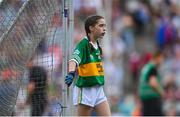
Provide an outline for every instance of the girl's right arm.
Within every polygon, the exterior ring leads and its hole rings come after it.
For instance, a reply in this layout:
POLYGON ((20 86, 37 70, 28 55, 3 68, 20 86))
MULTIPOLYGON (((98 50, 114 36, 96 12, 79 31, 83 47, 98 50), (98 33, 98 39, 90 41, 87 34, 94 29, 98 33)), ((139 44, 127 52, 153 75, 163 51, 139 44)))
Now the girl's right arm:
POLYGON ((76 69, 77 64, 74 60, 70 60, 72 61, 69 61, 69 67, 68 72, 74 72, 76 69))
POLYGON ((76 64, 76 62, 72 60, 70 62, 69 60, 69 65, 68 74, 66 76, 65 81, 65 85, 66 83, 68 87, 71 85, 75 76, 76 64))

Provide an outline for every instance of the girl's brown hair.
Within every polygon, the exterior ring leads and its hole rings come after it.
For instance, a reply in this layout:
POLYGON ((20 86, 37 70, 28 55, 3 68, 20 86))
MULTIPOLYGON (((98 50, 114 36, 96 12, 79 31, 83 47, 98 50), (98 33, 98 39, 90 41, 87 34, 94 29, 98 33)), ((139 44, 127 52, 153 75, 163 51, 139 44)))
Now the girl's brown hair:
MULTIPOLYGON (((89 35, 87 35, 91 32, 90 31, 89 27, 91 26, 95 26, 98 22, 99 19, 103 19, 105 18, 99 15, 92 15, 94 16, 90 16, 85 20, 85 24, 83 25, 85 25, 85 29, 88 40, 90 41, 89 35)), ((98 40, 97 42, 98 48, 100 49, 100 53, 102 56, 102 48, 100 46, 98 40)), ((91 53, 94 49, 93 46, 89 43, 91 51, 91 53)))

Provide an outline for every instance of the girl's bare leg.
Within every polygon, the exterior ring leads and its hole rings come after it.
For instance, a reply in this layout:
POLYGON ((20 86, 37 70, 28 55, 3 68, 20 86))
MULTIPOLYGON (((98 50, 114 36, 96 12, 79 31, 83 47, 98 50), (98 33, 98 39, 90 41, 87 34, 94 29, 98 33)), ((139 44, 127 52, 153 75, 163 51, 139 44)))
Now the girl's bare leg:
POLYGON ((105 101, 99 104, 95 107, 95 110, 98 116, 111 116, 110 108, 108 103, 109 102, 105 101))
POLYGON ((77 106, 77 116, 91 116, 92 108, 92 107, 86 105, 80 104, 77 106))

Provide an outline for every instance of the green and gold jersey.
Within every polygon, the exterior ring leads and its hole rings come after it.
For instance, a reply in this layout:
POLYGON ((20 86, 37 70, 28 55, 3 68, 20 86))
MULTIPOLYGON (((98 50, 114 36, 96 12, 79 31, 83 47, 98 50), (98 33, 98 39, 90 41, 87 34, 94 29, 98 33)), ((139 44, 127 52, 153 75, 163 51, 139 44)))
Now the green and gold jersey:
POLYGON ((103 85, 104 83, 104 71, 102 61, 100 54, 100 49, 98 48, 91 52, 90 49, 89 42, 86 36, 85 38, 80 41, 77 45, 72 55, 71 60, 75 60, 78 65, 78 75, 79 75, 77 80, 76 81, 76 86, 81 87, 88 87, 98 85, 103 85))

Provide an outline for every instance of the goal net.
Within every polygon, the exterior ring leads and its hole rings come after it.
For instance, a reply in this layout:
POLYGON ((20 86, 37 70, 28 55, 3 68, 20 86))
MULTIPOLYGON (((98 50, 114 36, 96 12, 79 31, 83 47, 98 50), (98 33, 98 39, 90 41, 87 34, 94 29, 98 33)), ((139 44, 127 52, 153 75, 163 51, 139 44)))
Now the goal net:
MULTIPOLYGON (((32 81, 36 82, 34 86, 38 90, 43 90, 43 88, 46 83, 41 83, 46 81, 51 84, 56 82, 56 86, 53 85, 49 88, 51 96, 47 96, 57 105, 49 104, 54 106, 47 108, 46 114, 48 115, 48 112, 52 114, 57 109, 51 109, 57 107, 58 103, 55 99, 59 98, 56 92, 59 86, 58 79, 61 75, 56 71, 61 70, 61 43, 58 39, 62 38, 61 30, 61 12, 60 8, 61 4, 61 0, 0 0, 0 116, 23 115, 32 115, 28 113, 30 113, 33 109, 28 106, 24 106, 23 104, 26 104, 27 98, 30 93, 26 90, 29 83, 32 81), (47 73, 47 80, 39 79, 41 80, 33 80, 30 78, 32 73, 29 73, 29 67, 33 66, 40 66, 44 68, 47 73)), ((31 103, 35 103, 34 105, 41 103, 44 98, 39 99, 39 101, 32 101, 31 97, 31 103)), ((35 73, 37 71, 30 71, 35 73)), ((39 77, 37 76, 32 76, 33 77, 39 77)))

